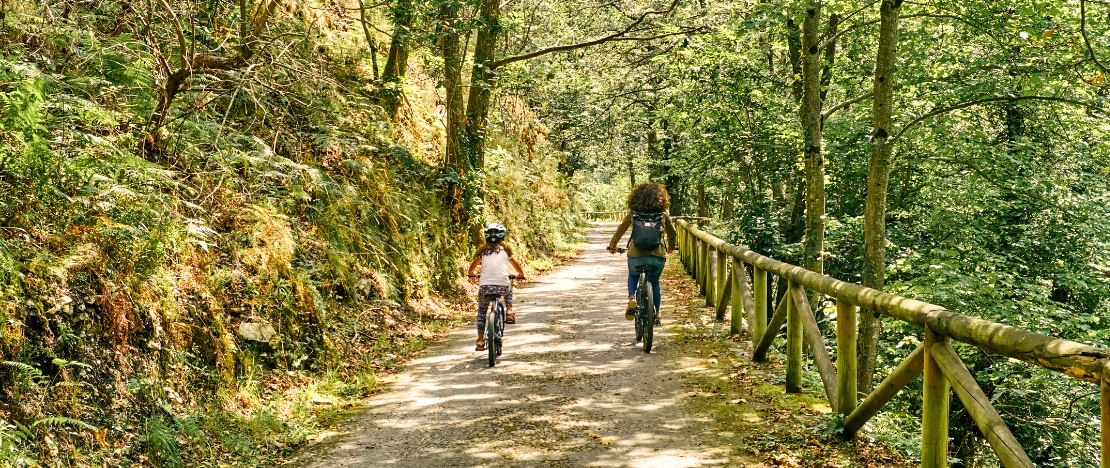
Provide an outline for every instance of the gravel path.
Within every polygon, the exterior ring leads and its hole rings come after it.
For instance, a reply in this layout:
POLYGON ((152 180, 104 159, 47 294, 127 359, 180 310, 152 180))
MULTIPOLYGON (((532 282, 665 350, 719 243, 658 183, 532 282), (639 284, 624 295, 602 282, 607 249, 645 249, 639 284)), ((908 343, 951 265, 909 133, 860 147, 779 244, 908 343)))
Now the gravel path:
POLYGON ((653 352, 647 355, 633 339, 633 324, 623 318, 626 266, 624 256, 610 255, 604 248, 616 224, 601 224, 588 232, 590 244, 574 262, 515 291, 517 323, 507 327, 504 352, 496 368, 486 367, 485 352, 474 352, 475 329, 472 325, 456 330, 407 366, 386 392, 370 399, 365 409, 349 419, 341 430, 348 434, 319 446, 306 465, 313 467, 354 466, 504 466, 674 467, 728 465, 730 449, 714 435, 710 417, 694 414, 678 371, 697 361, 680 355, 668 342, 673 308, 664 289, 663 328, 657 328, 653 352))

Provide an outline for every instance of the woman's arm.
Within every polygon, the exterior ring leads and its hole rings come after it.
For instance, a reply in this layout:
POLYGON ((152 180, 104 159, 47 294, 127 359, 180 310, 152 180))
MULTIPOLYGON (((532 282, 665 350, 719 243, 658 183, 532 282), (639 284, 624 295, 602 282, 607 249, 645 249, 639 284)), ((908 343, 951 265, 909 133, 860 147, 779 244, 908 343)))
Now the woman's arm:
POLYGON ((608 246, 608 250, 612 253, 617 250, 617 244, 631 225, 631 219, 632 215, 630 211, 626 216, 618 227, 608 246))

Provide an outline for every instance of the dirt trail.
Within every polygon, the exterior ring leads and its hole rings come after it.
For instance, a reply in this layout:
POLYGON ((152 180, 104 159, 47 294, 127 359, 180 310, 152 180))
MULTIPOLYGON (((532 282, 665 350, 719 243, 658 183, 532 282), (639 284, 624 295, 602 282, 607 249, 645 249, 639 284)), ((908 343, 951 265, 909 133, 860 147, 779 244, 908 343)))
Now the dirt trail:
POLYGON ((578 259, 557 271, 515 291, 517 323, 507 328, 504 353, 496 367, 488 368, 483 353, 474 352, 475 330, 471 324, 455 331, 408 366, 386 392, 370 399, 365 410, 350 418, 340 430, 347 434, 313 449, 305 466, 504 466, 679 467, 736 464, 730 448, 714 433, 711 419, 694 414, 678 371, 698 360, 680 355, 668 342, 674 307, 664 287, 663 327, 657 327, 654 350, 646 355, 634 340, 632 323, 623 319, 626 271, 625 256, 610 255, 604 248, 616 224, 602 224, 588 231, 590 244, 578 259))

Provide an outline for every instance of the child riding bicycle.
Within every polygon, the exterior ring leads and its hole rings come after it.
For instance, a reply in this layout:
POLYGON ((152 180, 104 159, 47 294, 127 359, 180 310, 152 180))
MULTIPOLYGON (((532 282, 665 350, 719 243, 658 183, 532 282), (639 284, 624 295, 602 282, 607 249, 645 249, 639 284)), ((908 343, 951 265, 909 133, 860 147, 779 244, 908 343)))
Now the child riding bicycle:
POLYGON ((484 351, 486 347, 484 335, 486 312, 490 304, 489 295, 503 295, 506 306, 506 323, 515 323, 515 315, 512 310, 512 281, 510 277, 510 265, 516 270, 516 279, 524 279, 524 272, 519 264, 512 256, 512 249, 503 242, 507 232, 504 226, 496 222, 487 226, 484 231, 486 243, 479 248, 468 270, 468 277, 477 280, 479 286, 478 297, 477 324, 478 334, 475 351, 484 351), (476 268, 481 265, 480 277, 476 274, 476 268))
POLYGON ((607 248, 611 254, 617 253, 617 244, 630 226, 633 230, 627 249, 628 263, 628 304, 625 317, 628 321, 634 318, 637 304, 635 299, 640 275, 635 268, 641 265, 652 265, 657 267, 655 271, 647 273, 647 278, 652 287, 655 310, 660 312, 661 296, 659 282, 666 260, 666 256, 674 249, 677 232, 669 216, 666 212, 670 205, 669 194, 661 184, 650 182, 637 185, 629 195, 627 205, 630 211, 618 227, 607 248))

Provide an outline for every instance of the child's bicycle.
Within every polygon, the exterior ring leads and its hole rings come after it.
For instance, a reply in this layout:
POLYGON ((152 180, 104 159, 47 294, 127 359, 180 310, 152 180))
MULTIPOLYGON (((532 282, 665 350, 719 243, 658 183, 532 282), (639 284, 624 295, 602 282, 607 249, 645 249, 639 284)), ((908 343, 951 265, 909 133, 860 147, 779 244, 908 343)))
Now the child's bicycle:
MULTIPOLYGON (((486 295, 490 302, 490 306, 486 313, 485 341, 488 354, 488 365, 491 367, 495 366, 497 358, 502 352, 502 341, 504 328, 506 321, 506 307, 503 294, 499 293, 491 293, 486 295)), ((509 275, 510 282, 518 278, 514 275, 509 275)))
MULTIPOLYGON (((645 353, 649 353, 652 347, 654 326, 657 319, 651 283, 647 279, 647 274, 657 271, 658 267, 651 265, 641 265, 636 267, 639 277, 636 295, 635 326, 635 337, 637 342, 643 341, 643 349, 645 353)), ((617 253, 625 253, 627 249, 619 248, 617 253)))

